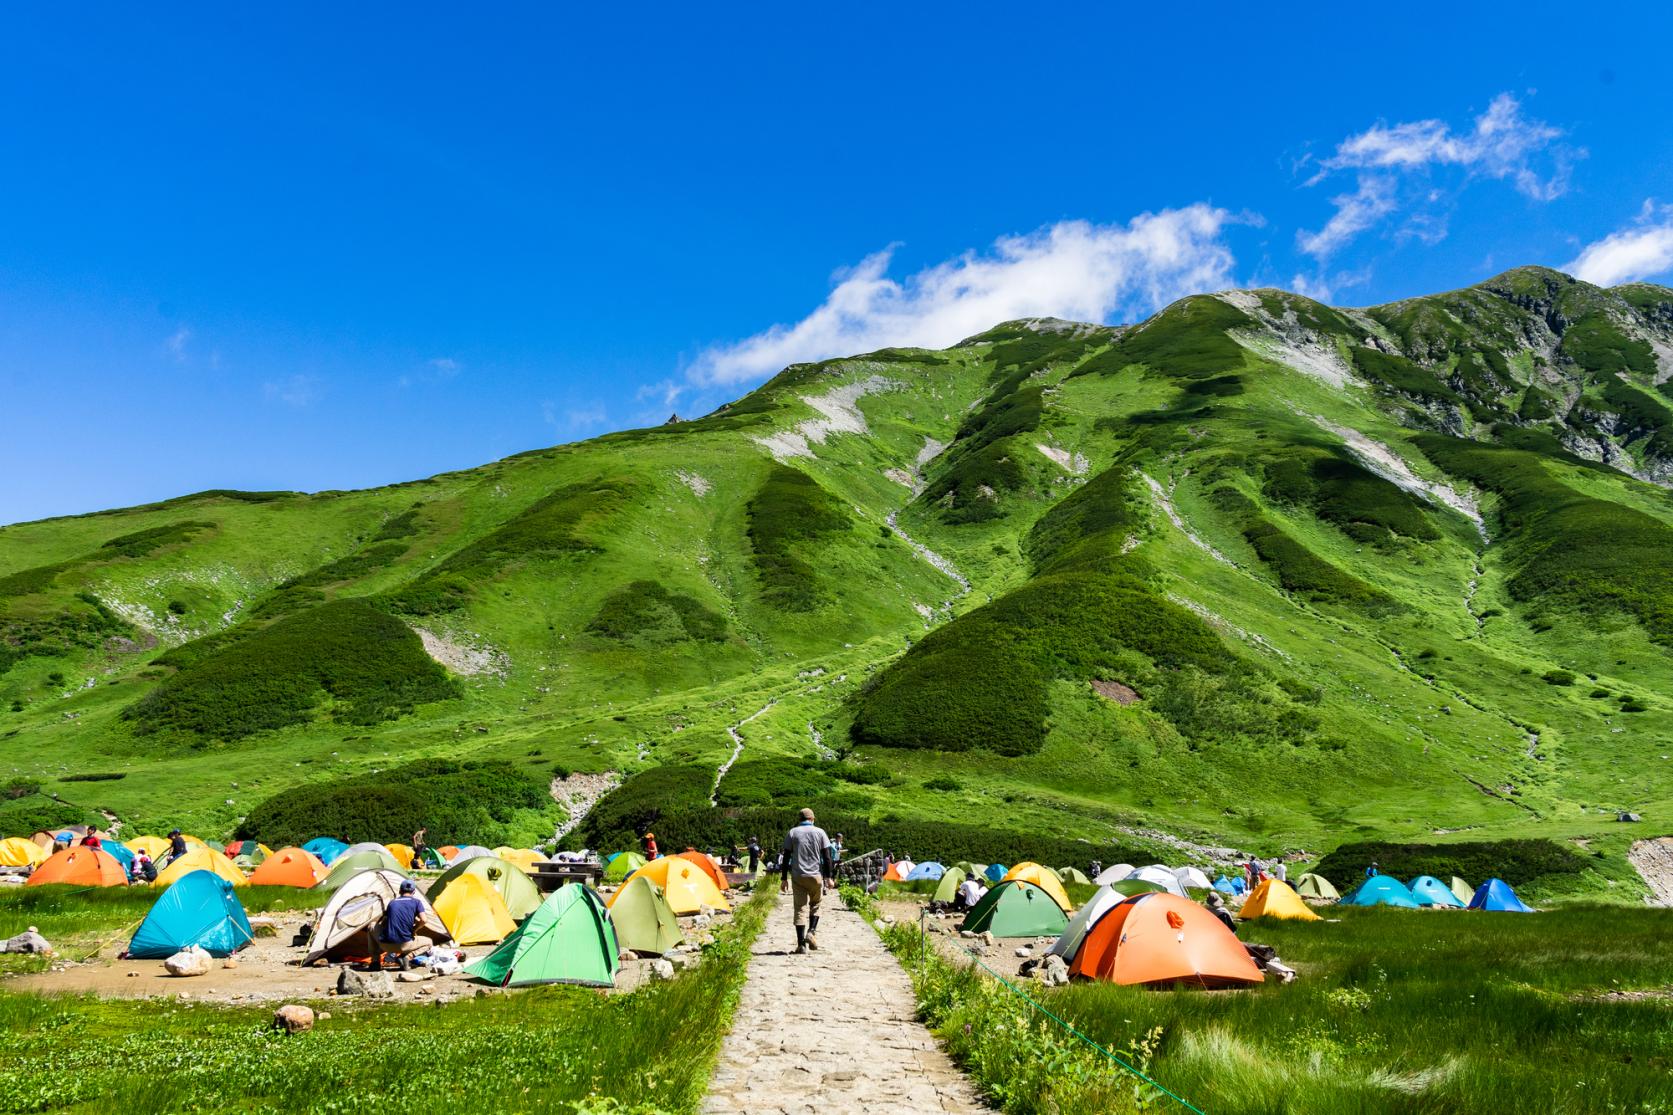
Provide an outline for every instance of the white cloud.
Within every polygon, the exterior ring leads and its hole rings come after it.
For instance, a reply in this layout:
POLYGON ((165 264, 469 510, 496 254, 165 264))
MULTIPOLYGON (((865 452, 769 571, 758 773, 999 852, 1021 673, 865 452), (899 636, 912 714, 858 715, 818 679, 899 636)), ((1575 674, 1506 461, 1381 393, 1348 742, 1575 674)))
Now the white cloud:
POLYGON ((1586 246, 1575 259, 1564 265, 1562 269, 1580 279, 1603 287, 1661 275, 1673 270, 1673 205, 1658 205, 1651 199, 1646 201, 1634 223, 1586 246))
POLYGON ((188 345, 193 335, 192 330, 182 325, 166 340, 165 346, 174 359, 179 362, 184 362, 186 358, 188 345))
MULTIPOLYGON (((1566 192, 1573 162, 1585 153, 1562 145, 1563 130, 1523 114, 1521 103, 1509 93, 1501 93, 1465 131, 1455 132, 1444 121, 1433 119, 1389 125, 1380 123, 1339 143, 1335 154, 1319 162, 1319 170, 1306 184, 1312 186, 1343 170, 1359 171, 1359 191, 1331 199, 1338 211, 1320 232, 1298 232, 1300 250, 1323 260, 1403 205, 1433 206, 1445 201, 1448 192, 1429 183, 1427 175, 1442 167, 1463 170, 1466 183, 1475 177, 1510 181, 1519 192, 1536 201, 1551 201, 1566 192), (1410 189, 1401 189, 1406 180, 1422 176, 1410 189)), ((1405 231, 1428 244, 1445 238, 1445 219, 1419 212, 1408 221, 1405 231)))
POLYGON ((318 398, 321 381, 317 376, 298 374, 279 381, 270 381, 264 384, 263 389, 264 397, 270 402, 278 402, 294 407, 305 407, 318 398))
POLYGON ((606 422, 607 415, 603 405, 595 402, 566 407, 561 410, 557 404, 549 400, 542 402, 542 417, 546 424, 564 434, 572 434, 598 428, 606 422))
POLYGON ((687 371, 692 380, 704 385, 730 384, 771 374, 790 364, 893 347, 945 347, 1006 320, 1037 316, 1103 321, 1115 313, 1149 311, 1185 294, 1228 285, 1234 257, 1220 236, 1227 225, 1259 220, 1201 203, 1137 216, 1125 225, 1098 225, 1083 221, 1064 221, 1026 235, 999 238, 986 254, 971 251, 897 281, 887 275, 893 247, 876 253, 835 277, 836 285, 824 302, 796 324, 777 325, 744 340, 704 351, 687 371))
POLYGON ((448 378, 456 374, 463 367, 457 360, 447 357, 438 357, 428 361, 429 366, 442 378, 448 378))

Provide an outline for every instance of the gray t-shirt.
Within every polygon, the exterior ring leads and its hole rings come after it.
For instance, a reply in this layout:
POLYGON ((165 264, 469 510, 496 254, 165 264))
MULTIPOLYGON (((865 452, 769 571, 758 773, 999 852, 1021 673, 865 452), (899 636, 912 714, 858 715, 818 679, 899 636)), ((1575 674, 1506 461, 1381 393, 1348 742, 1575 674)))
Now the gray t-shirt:
POLYGON ((788 831, 783 846, 788 872, 794 876, 819 877, 825 874, 825 859, 830 842, 825 831, 810 822, 803 822, 788 831))

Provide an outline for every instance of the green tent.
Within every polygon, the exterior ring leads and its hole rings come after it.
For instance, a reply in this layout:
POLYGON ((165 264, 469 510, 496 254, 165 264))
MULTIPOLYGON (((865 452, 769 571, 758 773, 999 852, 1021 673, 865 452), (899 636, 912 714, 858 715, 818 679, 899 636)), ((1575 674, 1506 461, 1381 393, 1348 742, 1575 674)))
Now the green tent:
POLYGON ((949 869, 943 874, 933 895, 932 901, 949 905, 955 901, 958 889, 967 877, 966 871, 956 866, 949 869))
POLYGON ((1040 886, 1020 880, 1012 880, 997 883, 970 912, 960 928, 975 932, 991 932, 997 937, 1060 936, 1068 924, 1068 918, 1055 899, 1040 886))
POLYGON ((663 896, 662 890, 649 878, 641 876, 630 880, 609 906, 610 919, 620 946, 643 954, 664 955, 683 940, 677 919, 663 896))
POLYGON ((333 892, 349 879, 363 871, 373 869, 392 870, 405 877, 407 873, 406 865, 399 864, 386 850, 367 850, 341 856, 332 862, 331 869, 325 878, 315 885, 315 889, 333 892))
POLYGON ((1091 885, 1091 880, 1081 871, 1073 867, 1062 867, 1056 872, 1061 882, 1066 884, 1091 885))
POLYGON ((527 918, 541 905, 543 897, 538 887, 526 873, 507 861, 493 856, 482 856, 463 861, 443 872, 430 887, 427 896, 432 904, 441 896, 452 881, 467 874, 476 876, 496 890, 504 901, 512 918, 519 922, 527 918))
POLYGON ((981 868, 969 861, 959 861, 949 866, 952 868, 956 868, 965 872, 966 876, 981 874, 981 868))
POLYGON ((466 974, 504 987, 546 983, 569 983, 605 987, 612 986, 619 966, 617 938, 602 900, 586 885, 572 884, 556 889, 522 926, 492 953, 465 968, 466 974))
POLYGON ((1474 897, 1474 889, 1466 881, 1457 876, 1452 876, 1448 888, 1466 907, 1474 897))
POLYGON ((1108 885, 1111 890, 1129 897, 1145 893, 1171 893, 1164 886, 1139 879, 1126 879, 1108 885))
POLYGON ((606 882, 619 883, 648 862, 638 852, 625 852, 612 858, 606 868, 603 877, 606 882))
POLYGON ((1336 901, 1340 899, 1340 894, 1330 882, 1322 876, 1312 873, 1305 873, 1295 882, 1294 889, 1303 898, 1318 901, 1336 901))

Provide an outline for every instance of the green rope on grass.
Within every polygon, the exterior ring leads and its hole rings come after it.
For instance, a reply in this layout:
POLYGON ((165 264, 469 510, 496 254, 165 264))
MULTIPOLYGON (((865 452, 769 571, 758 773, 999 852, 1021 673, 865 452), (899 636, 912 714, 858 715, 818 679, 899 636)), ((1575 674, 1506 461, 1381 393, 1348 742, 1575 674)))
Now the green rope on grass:
POLYGON ((1026 993, 983 962, 979 956, 971 950, 960 946, 971 957, 972 961, 1035 1009, 1046 1015, 1064 1029, 1123 1069, 1151 1086, 1162 1094, 1196 1115, 1206 1115, 1200 1109, 1182 1097, 1174 1093, 1142 1071, 1089 1037, 1039 1003, 1026 993))

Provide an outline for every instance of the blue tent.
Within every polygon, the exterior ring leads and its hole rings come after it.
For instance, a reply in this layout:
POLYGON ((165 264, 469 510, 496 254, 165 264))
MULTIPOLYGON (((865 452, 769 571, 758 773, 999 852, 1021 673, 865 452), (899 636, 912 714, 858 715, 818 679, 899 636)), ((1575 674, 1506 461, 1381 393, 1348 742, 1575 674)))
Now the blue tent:
POLYGON ((116 859, 123 867, 125 871, 131 872, 135 855, 133 851, 115 839, 101 840, 101 849, 116 859))
POLYGON ((997 883, 1003 880, 1008 870, 1005 865, 995 863, 987 866, 984 872, 984 876, 990 883, 997 883))
POLYGON ((197 945, 217 957, 225 957, 252 941, 253 934, 245 913, 235 894, 232 884, 211 871, 199 869, 187 873, 165 890, 153 905, 129 944, 129 957, 139 959, 163 959, 189 946, 197 945))
POLYGON ((1384 905, 1405 908, 1419 908, 1419 904, 1408 889, 1394 876, 1378 875, 1367 879, 1354 893, 1342 901, 1342 905, 1365 906, 1384 905))
POLYGON ((1478 910, 1513 912, 1536 912, 1520 900, 1511 887, 1500 879, 1492 878, 1480 886, 1475 892, 1469 904, 1469 909, 1478 910))
POLYGON ((906 876, 906 881, 938 880, 942 878, 946 870, 942 865, 936 862, 932 861, 916 865, 906 876))
POLYGON ((1233 881, 1224 875, 1222 875, 1213 882, 1213 888, 1220 893, 1230 895, 1234 895, 1238 893, 1238 888, 1233 881))
POLYGON ((1410 892, 1419 905, 1437 907, 1462 908, 1463 904, 1452 892, 1448 886, 1436 877, 1425 875, 1414 879, 1410 886, 1410 892))
POLYGON ((303 849, 321 860, 324 864, 329 865, 347 851, 349 845, 339 840, 328 837, 320 837, 312 840, 303 845, 303 849))
POLYGON ((618 852, 609 853, 604 856, 602 861, 605 866, 609 866, 614 860, 624 853, 618 852))

